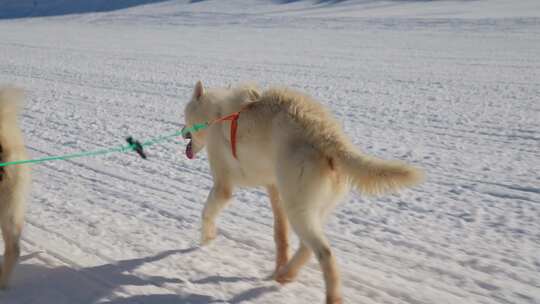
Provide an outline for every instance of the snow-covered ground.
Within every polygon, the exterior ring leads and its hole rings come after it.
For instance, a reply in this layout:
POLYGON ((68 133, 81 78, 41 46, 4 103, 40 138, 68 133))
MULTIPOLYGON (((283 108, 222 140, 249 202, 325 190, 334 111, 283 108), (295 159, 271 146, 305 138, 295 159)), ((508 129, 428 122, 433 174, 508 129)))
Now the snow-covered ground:
MULTIPOLYGON (((183 109, 198 78, 213 86, 255 80, 263 87, 286 84, 313 95, 333 111, 355 143, 369 154, 415 163, 427 170, 428 180, 415 189, 373 200, 352 193, 338 208, 328 225, 328 234, 342 268, 345 303, 452 303, 540 303, 540 4, 537 0, 419 1, 295 1, 239 0, 183 1, 162 2, 105 12, 0 20, 0 83, 14 83, 27 88, 28 98, 21 120, 32 157, 55 155, 122 144, 127 134, 143 139, 174 132, 181 127, 183 109)), ((1 304, 146 303, 323 303, 323 281, 317 264, 312 260, 296 282, 283 286, 267 279, 273 269, 274 252, 271 209, 262 189, 241 190, 219 219, 219 238, 210 246, 199 248, 199 216, 212 180, 205 157, 189 162, 183 154, 184 144, 181 139, 148 149, 148 162, 130 153, 34 165, 34 183, 23 240, 23 257, 15 273, 11 289, 0 294, 1 304)), ((16 11, 18 2, 7 0, 1 9, 16 11)), ((55 11, 45 9, 33 15, 55 15, 55 11)))

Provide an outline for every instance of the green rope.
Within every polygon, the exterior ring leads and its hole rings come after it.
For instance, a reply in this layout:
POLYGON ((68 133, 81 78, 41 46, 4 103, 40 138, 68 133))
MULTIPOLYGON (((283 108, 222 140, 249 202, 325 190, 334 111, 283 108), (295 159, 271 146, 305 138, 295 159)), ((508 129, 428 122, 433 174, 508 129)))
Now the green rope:
MULTIPOLYGON (((54 156, 35 159, 24 160, 0 163, 0 167, 11 166, 9 165, 31 164, 40 163, 57 160, 65 160, 75 158, 89 157, 94 156, 107 154, 114 153, 124 153, 134 151, 136 147, 135 145, 121 145, 123 146, 112 147, 112 148, 83 152, 76 153, 59 156, 54 156)), ((200 124, 196 124, 189 128, 185 128, 172 134, 162 136, 151 139, 141 143, 141 147, 150 146, 174 138, 181 136, 189 132, 197 132, 208 127, 210 125, 207 123, 202 123, 200 124)))

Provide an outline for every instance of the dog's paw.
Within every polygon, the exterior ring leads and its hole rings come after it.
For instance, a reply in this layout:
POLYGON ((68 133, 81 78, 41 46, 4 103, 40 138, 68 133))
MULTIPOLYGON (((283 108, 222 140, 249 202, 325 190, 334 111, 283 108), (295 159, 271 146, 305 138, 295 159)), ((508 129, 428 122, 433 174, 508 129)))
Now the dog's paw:
POLYGON ((296 275, 289 273, 285 267, 282 267, 274 273, 273 278, 275 281, 283 285, 286 284, 290 283, 294 281, 296 277, 296 275))
POLYGON ((326 300, 326 304, 342 304, 343 302, 341 298, 342 297, 333 297, 327 296, 326 300))
POLYGON ((216 237, 215 235, 202 235, 201 238, 201 246, 205 246, 210 244, 216 237))
POLYGON ((217 236, 217 230, 214 224, 212 223, 208 223, 204 222, 201 231, 201 245, 207 245, 211 243, 217 236))
POLYGON ((294 277, 282 276, 278 276, 274 278, 275 281, 283 285, 293 282, 295 279, 294 277))
POLYGON ((284 272, 284 267, 285 269, 286 264, 284 265, 276 266, 275 270, 274 271, 270 276, 269 278, 273 280, 276 280, 280 273, 284 272))

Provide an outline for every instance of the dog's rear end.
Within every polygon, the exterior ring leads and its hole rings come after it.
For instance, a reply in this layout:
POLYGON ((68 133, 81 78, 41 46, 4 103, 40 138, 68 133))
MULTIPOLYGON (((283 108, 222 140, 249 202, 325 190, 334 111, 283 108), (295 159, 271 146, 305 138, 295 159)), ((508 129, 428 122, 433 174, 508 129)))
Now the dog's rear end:
MULTIPOLYGON (((5 250, 2 267, 0 269, 0 288, 6 288, 13 269, 20 255, 20 251, 19 242, 23 225, 26 198, 30 182, 30 170, 27 165, 13 165, 5 167, 0 167, 0 225, 5 245, 5 250)), ((19 89, 7 87, 0 87, 0 162, 11 162, 26 159, 27 155, 22 134, 18 126, 17 114, 19 106, 23 98, 23 92, 19 89)))

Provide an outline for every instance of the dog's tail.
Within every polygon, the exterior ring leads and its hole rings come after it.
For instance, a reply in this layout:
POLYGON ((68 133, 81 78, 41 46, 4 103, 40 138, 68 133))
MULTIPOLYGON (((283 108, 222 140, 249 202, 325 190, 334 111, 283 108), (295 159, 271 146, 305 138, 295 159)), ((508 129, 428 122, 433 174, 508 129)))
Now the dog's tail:
POLYGON ((0 137, 1 161, 4 162, 19 160, 19 158, 26 157, 26 151, 22 134, 18 126, 18 110, 22 102, 24 95, 23 91, 21 89, 10 87, 0 87, 0 137))
POLYGON ((348 175, 351 181, 351 184, 361 192, 368 195, 378 195, 398 190, 407 187, 413 186, 419 183, 424 179, 424 175, 423 171, 419 169, 398 161, 390 161, 379 159, 369 156, 363 155, 350 148, 344 151, 340 149, 337 156, 340 164, 340 169, 348 175))
POLYGON ((338 169, 349 177, 352 185, 363 193, 373 195, 381 194, 417 184, 423 179, 422 171, 413 167, 397 161, 387 161, 364 155, 359 152, 345 135, 338 122, 323 107, 308 96, 286 89, 272 89, 264 93, 258 105, 263 106, 267 104, 272 105, 271 109, 279 109, 287 113, 287 117, 296 123, 296 130, 301 130, 303 139, 319 150, 329 161, 330 167, 337 165, 338 169))

